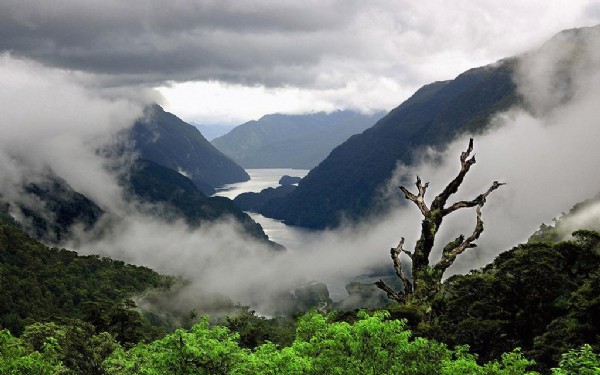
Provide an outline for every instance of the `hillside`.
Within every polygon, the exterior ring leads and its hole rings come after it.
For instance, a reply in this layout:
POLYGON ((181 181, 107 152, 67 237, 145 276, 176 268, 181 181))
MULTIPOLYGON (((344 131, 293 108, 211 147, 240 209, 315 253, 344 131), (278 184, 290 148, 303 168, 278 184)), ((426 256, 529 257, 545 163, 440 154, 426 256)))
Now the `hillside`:
POLYGON ((144 338, 156 337, 149 323, 145 321, 138 311, 134 310, 127 300, 144 291, 156 288, 168 288, 174 283, 174 278, 162 276, 145 267, 138 267, 97 255, 81 256, 72 251, 47 247, 26 234, 16 222, 2 209, 0 213, 0 278, 2 287, 0 289, 0 327, 7 328, 14 334, 20 334, 26 326, 34 322, 80 320, 94 325, 99 332, 106 331, 113 333, 119 341, 132 343, 144 338))
POLYGON ((149 160, 166 167, 180 172, 190 178, 202 192, 208 195, 214 193, 214 188, 225 184, 246 181, 250 178, 243 169, 218 150, 207 141, 196 127, 186 123, 174 115, 163 110, 160 106, 155 104, 145 110, 145 116, 134 124, 130 132, 130 137, 135 143, 135 149, 142 159, 149 160))
POLYGON ((600 233, 586 230, 573 232, 574 240, 554 243, 542 242, 523 244, 499 255, 492 264, 466 275, 457 275, 448 279, 434 305, 435 312, 429 334, 449 345, 466 344, 485 361, 499 356, 503 351, 519 346, 529 358, 534 359, 544 374, 559 361, 561 353, 588 343, 596 349, 600 348, 600 271, 600 233))
MULTIPOLYGON (((209 222, 232 219, 240 223, 246 232, 276 248, 280 247, 269 241, 261 226, 240 210, 231 200, 221 197, 208 197, 200 191, 192 181, 180 173, 147 160, 136 160, 120 179, 126 199, 135 205, 140 212, 170 222, 182 219, 193 228, 197 228, 209 222)), ((101 218, 105 219, 103 225, 118 225, 118 213, 104 210, 95 202, 75 190, 65 181, 54 175, 50 175, 45 178, 25 186, 21 198, 18 202, 7 201, 3 203, 15 216, 23 230, 36 239, 52 245, 61 245, 73 239, 73 234, 83 232, 91 234, 101 218)))
MULTIPOLYGON (((557 108, 567 108, 589 92, 585 85, 597 75, 598 63, 595 53, 600 36, 600 26, 567 30, 556 35, 539 48, 516 57, 504 59, 489 65, 469 70, 450 81, 436 82, 425 86, 368 130, 352 137, 337 148, 302 180, 296 190, 283 199, 266 203, 260 211, 263 215, 283 221, 288 224, 314 228, 336 227, 343 218, 351 221, 380 213, 389 206, 389 202, 381 202, 379 191, 392 175, 398 163, 408 166, 414 165, 414 156, 427 147, 442 150, 459 136, 466 134, 476 135, 485 132, 494 116, 510 109, 515 109, 541 120, 557 108), (519 89, 515 82, 520 82, 519 89)), ((507 121, 499 120, 498 126, 507 121)))
POLYGON ((22 196, 28 198, 12 204, 13 212, 17 215, 24 230, 35 238, 50 244, 59 244, 71 238, 74 227, 84 231, 91 230, 105 212, 94 202, 82 194, 75 191, 63 180, 57 176, 51 175, 44 180, 40 180, 35 183, 30 183, 24 186, 22 196))
POLYGON ((398 162, 410 164, 413 151, 426 146, 440 146, 449 142, 461 133, 482 129, 493 114, 519 102, 512 78, 516 63, 516 59, 507 59, 493 65, 469 70, 451 81, 437 82, 423 87, 402 104, 361 134, 355 135, 332 151, 330 155, 304 178, 296 189, 284 199, 265 205, 261 211, 263 215, 282 220, 287 224, 316 228, 335 227, 343 214, 348 219, 356 219, 379 209, 373 205, 378 187, 388 179, 398 162))
POLYGON ((227 134, 211 141, 213 145, 245 168, 284 168, 311 169, 328 156, 331 150, 355 134, 360 133, 371 126, 385 114, 379 112, 371 115, 367 115, 352 111, 338 111, 330 113, 321 112, 305 115, 293 115, 273 114, 264 116, 256 121, 250 121, 235 128, 227 134))
POLYGON ((198 227, 205 223, 221 219, 233 218, 241 224, 248 233, 274 246, 268 239, 260 225, 255 222, 246 214, 239 210, 231 200, 221 197, 207 197, 195 186, 191 180, 177 172, 146 160, 139 160, 133 166, 126 182, 128 186, 128 192, 135 198, 145 203, 151 203, 151 206, 143 205, 146 213, 168 220, 176 220, 182 218, 192 227, 198 227))

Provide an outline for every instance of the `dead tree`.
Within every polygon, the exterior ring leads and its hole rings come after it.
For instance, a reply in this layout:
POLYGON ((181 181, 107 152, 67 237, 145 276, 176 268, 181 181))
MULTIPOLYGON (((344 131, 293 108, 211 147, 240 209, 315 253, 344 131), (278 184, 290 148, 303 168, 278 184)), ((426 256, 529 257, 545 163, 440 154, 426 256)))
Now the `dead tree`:
POLYGON ((460 155, 461 168, 458 174, 432 202, 429 207, 425 201, 425 196, 429 183, 422 184, 420 177, 416 178, 417 194, 410 193, 405 187, 399 186, 406 198, 416 204, 423 216, 421 235, 412 253, 404 249, 404 238, 401 239, 397 247, 390 249, 391 256, 396 274, 402 282, 403 288, 400 292, 393 289, 381 279, 374 284, 387 293, 388 298, 403 304, 411 304, 418 308, 425 314, 429 314, 432 301, 441 288, 443 274, 465 250, 476 247, 474 241, 478 239, 484 229, 481 214, 481 209, 484 205, 489 194, 504 184, 494 181, 488 190, 472 200, 466 201, 459 201, 447 206, 448 199, 457 191, 471 167, 475 162, 475 156, 471 156, 473 148, 473 139, 470 139, 468 149, 460 155), (441 258, 435 265, 430 265, 429 257, 434 245, 436 235, 445 217, 459 209, 475 207, 476 223, 472 234, 468 237, 461 235, 449 243, 443 248, 441 258), (411 261, 411 279, 405 274, 400 257, 402 253, 406 254, 411 261))

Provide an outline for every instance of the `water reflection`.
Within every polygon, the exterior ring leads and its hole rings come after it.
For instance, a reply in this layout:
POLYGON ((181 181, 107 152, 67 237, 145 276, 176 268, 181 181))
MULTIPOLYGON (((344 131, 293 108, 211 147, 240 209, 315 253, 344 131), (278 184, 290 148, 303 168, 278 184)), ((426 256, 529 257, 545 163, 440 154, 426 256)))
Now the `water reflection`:
POLYGON ((314 232, 311 230, 287 225, 280 221, 269 218, 257 213, 247 212, 251 217, 251 218, 262 226, 265 233, 271 240, 284 246, 288 249, 299 249, 311 242, 310 241, 314 232))
MULTIPOLYGON (((279 186, 279 180, 282 176, 287 175, 295 177, 304 177, 310 171, 298 169, 249 169, 245 171, 250 175, 250 181, 226 185, 216 191, 215 196, 221 196, 233 199, 238 195, 245 192, 258 192, 269 187, 275 187, 279 186)), ((297 249, 305 246, 310 240, 312 231, 297 227, 288 226, 280 221, 265 217, 257 213, 247 212, 252 218, 262 226, 264 231, 272 241, 279 243, 289 249, 297 249)))
POLYGON ((215 196, 221 196, 233 199, 238 195, 245 192, 258 192, 269 187, 275 187, 279 186, 278 180, 285 175, 296 177, 305 177, 309 171, 301 169, 247 169, 246 171, 250 177, 249 181, 225 185, 222 187, 217 189, 215 196))

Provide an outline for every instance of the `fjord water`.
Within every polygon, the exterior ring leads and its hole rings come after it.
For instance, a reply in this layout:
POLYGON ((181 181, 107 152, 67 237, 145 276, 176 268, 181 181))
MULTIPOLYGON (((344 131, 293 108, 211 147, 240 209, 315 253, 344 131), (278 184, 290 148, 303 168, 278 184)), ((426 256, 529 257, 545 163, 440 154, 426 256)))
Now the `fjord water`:
POLYGON ((242 182, 238 183, 228 184, 218 188, 214 196, 221 196, 233 199, 238 195, 245 192, 258 192, 269 187, 275 187, 279 186, 278 180, 283 176, 288 175, 294 177, 305 177, 309 170, 299 169, 246 169, 246 171, 250 177, 249 181, 242 182))
MULTIPOLYGON (((214 196, 221 196, 233 199, 240 194, 246 192, 259 192, 266 188, 279 186, 279 180, 282 176, 286 175, 294 177, 304 177, 310 171, 301 169, 247 169, 246 171, 250 177, 249 181, 225 185, 217 190, 214 196)), ((288 226, 279 221, 268 218, 257 213, 247 212, 251 217, 262 226, 264 231, 272 241, 279 243, 289 249, 296 249, 306 242, 311 231, 300 228, 288 226)))

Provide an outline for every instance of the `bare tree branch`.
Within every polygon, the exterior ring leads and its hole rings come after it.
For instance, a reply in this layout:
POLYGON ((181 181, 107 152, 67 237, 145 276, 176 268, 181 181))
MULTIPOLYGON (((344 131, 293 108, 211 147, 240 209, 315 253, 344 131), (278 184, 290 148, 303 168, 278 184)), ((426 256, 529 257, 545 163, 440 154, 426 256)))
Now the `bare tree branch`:
POLYGON ((429 181, 423 185, 421 180, 418 175, 416 179, 416 184, 418 191, 418 196, 408 191, 405 187, 401 186, 399 187, 401 191, 405 194, 405 198, 414 202, 421 211, 421 212, 425 217, 429 213, 429 209, 425 203, 424 196, 429 185, 429 181))
POLYGON ((412 259, 412 255, 410 253, 403 249, 404 242, 405 240, 403 236, 400 242, 396 248, 391 248, 390 252, 396 274, 401 280, 403 284, 404 288, 404 295, 412 293, 412 284, 404 274, 401 263, 400 256, 401 252, 408 254, 412 259))
POLYGON ((412 201, 422 213, 421 234, 412 253, 407 251, 403 248, 405 239, 401 238, 400 244, 390 250, 395 272, 402 282, 404 289, 398 293, 381 279, 374 284, 387 293, 389 298, 402 303, 415 304, 423 313, 423 318, 427 319, 433 299, 441 288, 443 274, 466 249, 476 247, 475 242, 484 230, 481 210, 490 194, 504 184, 495 180, 488 190, 472 200, 459 201, 446 208, 447 200, 457 192, 470 168, 476 162, 473 154, 473 139, 470 139, 468 147, 460 156, 461 169, 457 175, 432 202, 429 207, 425 202, 425 195, 430 183, 423 184, 418 175, 416 179, 417 194, 413 194, 402 186, 398 187, 404 194, 406 199, 412 201), (444 247, 441 259, 436 265, 430 266, 429 257, 434 246, 436 236, 445 216, 459 209, 476 207, 476 224, 472 234, 468 237, 461 235, 444 247), (404 273, 400 257, 403 252, 411 259, 412 281, 404 273))
POLYGON ((461 241, 455 246, 447 246, 442 253, 442 259, 435 265, 435 269, 442 272, 451 266, 458 255, 462 254, 467 249, 477 247, 473 242, 479 238, 484 229, 482 218, 481 209, 484 205, 489 194, 500 187, 506 184, 494 181, 490 188, 484 193, 478 196, 475 200, 468 202, 470 204, 475 201, 477 206, 476 211, 476 225, 472 234, 467 238, 463 240, 464 236, 460 236, 461 241))
POLYGON ((455 179, 449 183, 446 187, 434 200, 431 205, 431 210, 443 209, 446 203, 450 196, 457 192, 458 188, 462 183, 466 174, 467 174, 471 167, 476 161, 475 156, 469 157, 473 149, 473 139, 471 138, 469 142, 469 145, 466 151, 461 153, 460 159, 461 165, 461 169, 455 179))
POLYGON ((449 207, 442 210, 442 215, 445 216, 459 209, 463 208, 467 208, 474 207, 478 205, 483 205, 487 197, 490 193, 498 188, 506 183, 499 183, 498 181, 494 181, 492 185, 485 193, 481 194, 476 198, 470 201, 460 201, 455 203, 449 207))
POLYGON ((402 294, 398 293, 388 286, 384 281, 380 279, 376 282, 375 283, 376 286, 385 292, 386 292, 388 298, 404 304, 407 300, 407 295, 403 293, 402 294))

